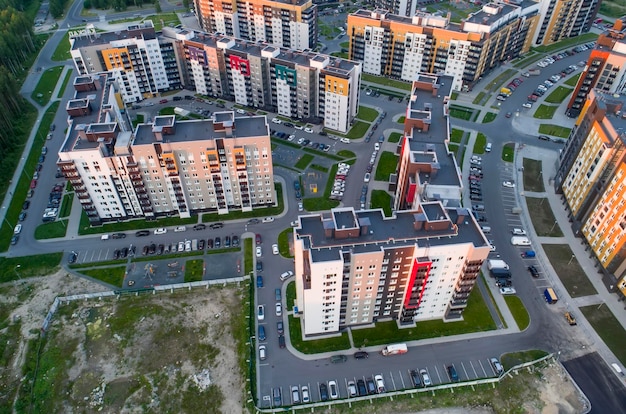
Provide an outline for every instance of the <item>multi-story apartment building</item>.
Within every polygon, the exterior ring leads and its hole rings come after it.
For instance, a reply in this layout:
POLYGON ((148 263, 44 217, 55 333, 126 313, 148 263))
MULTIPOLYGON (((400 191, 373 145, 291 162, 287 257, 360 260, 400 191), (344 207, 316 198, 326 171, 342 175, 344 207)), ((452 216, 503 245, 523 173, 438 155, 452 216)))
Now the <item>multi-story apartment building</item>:
POLYGON ((221 33, 225 35, 252 41, 258 41, 270 43, 278 46, 297 50, 314 49, 317 45, 317 6, 310 0, 234 0, 226 1, 204 0, 194 0, 196 13, 200 26, 204 31, 221 33))
POLYGON ((131 26, 129 30, 112 33, 94 33, 71 39, 71 51, 76 68, 81 75, 107 71, 113 75, 118 83, 123 101, 129 105, 162 91, 184 87, 205 95, 231 100, 239 104, 275 112, 287 117, 323 123, 324 127, 346 133, 358 111, 361 65, 356 62, 308 51, 295 51, 260 42, 251 42, 222 35, 199 33, 184 29, 166 28, 156 34, 150 22, 143 26, 131 26))
POLYGON ((480 11, 472 14, 460 24, 451 22, 450 17, 418 12, 413 18, 389 14, 379 10, 375 11, 360 10, 348 16, 347 34, 350 38, 349 58, 363 63, 363 72, 411 81, 418 72, 450 75, 454 78, 453 89, 460 90, 464 87, 471 87, 485 73, 500 65, 504 61, 512 59, 529 50, 534 29, 538 21, 537 6, 524 8, 510 4, 500 3, 488 3, 480 11))
POLYGON ((396 175, 390 176, 390 190, 395 191, 393 210, 411 210, 417 208, 421 202, 429 200, 439 200, 446 206, 461 206, 461 201, 463 184, 455 156, 449 149, 450 135, 449 102, 452 80, 451 76, 420 73, 416 76, 412 88, 411 97, 407 107, 404 129, 404 133, 397 147, 399 157, 396 175))
POLYGON ((607 92, 623 93, 626 88, 626 42, 624 38, 626 34, 626 18, 615 20, 613 28, 609 29, 600 35, 594 48, 590 53, 587 64, 579 78, 578 82, 568 104, 568 116, 577 117, 585 104, 588 93, 595 88, 607 92))
POLYGON ((129 26, 126 31, 83 34, 70 39, 70 53, 79 75, 84 75, 108 71, 114 76, 120 88, 121 97, 125 103, 139 102, 143 99, 153 97, 164 91, 181 89, 180 71, 172 40, 164 37, 157 36, 151 20, 140 24, 129 26))
POLYGON ((626 295, 626 96, 593 89, 589 93, 570 138, 560 156, 555 182, 556 191, 562 193, 566 201, 574 233, 584 239, 609 277, 619 279, 619 288, 626 295))
POLYGON ((392 217, 386 218, 381 210, 367 210, 355 211, 351 208, 334 209, 328 214, 300 216, 298 225, 294 230, 295 273, 297 305, 302 322, 303 335, 310 337, 337 332, 345 327, 370 324, 385 320, 396 320, 399 326, 413 326, 416 321, 439 319, 452 321, 460 319, 483 262, 489 254, 489 244, 468 209, 458 208, 445 209, 440 202, 423 203, 413 211, 396 211, 392 217))
MULTIPOLYGON (((597 14, 600 4, 600 0, 543 0, 536 3, 540 6, 540 23, 533 35, 533 45, 548 45, 570 37, 574 37, 589 31, 597 14)), ((523 6, 527 3, 520 2, 523 6)))
POLYGON ((67 136, 59 152, 58 166, 71 184, 92 224, 133 218, 176 215, 187 217, 195 213, 209 211, 226 213, 233 209, 249 211, 255 208, 275 205, 275 197, 269 128, 265 116, 238 117, 231 111, 215 113, 210 120, 177 121, 175 116, 157 116, 152 123, 138 125, 135 132, 116 104, 120 94, 113 76, 109 72, 96 75, 77 77, 74 83, 75 97, 67 102, 68 121, 67 136))
POLYGON ((204 95, 223 97, 242 105, 266 109, 287 117, 322 122, 326 128, 346 133, 358 111, 361 74, 361 65, 355 62, 307 51, 294 51, 259 42, 254 43, 220 35, 198 34, 185 30, 164 30, 164 35, 175 37, 182 59, 184 84, 204 95))

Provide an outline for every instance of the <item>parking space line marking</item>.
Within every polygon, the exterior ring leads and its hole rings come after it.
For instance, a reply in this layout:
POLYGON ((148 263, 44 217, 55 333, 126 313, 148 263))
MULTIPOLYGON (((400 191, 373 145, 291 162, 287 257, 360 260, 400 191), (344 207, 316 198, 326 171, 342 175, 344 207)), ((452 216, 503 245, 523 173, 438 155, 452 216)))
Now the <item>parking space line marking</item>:
POLYGON ((405 389, 406 387, 402 374, 402 371, 399 370, 399 373, 400 379, 402 383, 402 389, 405 389))
POLYGON ((487 375, 481 360, 479 360, 479 365, 480 363, 481 368, 483 371, 484 377, 487 377, 487 375))
POLYGON ((435 366, 435 370, 437 374, 439 380, 439 384, 443 383, 443 380, 442 382, 441 377, 437 368, 437 366, 435 366))
POLYGON ((465 371, 466 378, 470 379, 469 378, 469 374, 468 376, 467 370, 466 370, 464 365, 462 361, 461 363, 461 367, 462 366, 464 373, 465 371))
POLYGON ((388 373, 390 374, 391 381, 393 385, 394 389, 394 391, 398 389, 397 388, 393 377, 393 373, 392 372, 388 373))
POLYGON ((475 378, 479 378, 479 377, 478 373, 477 373, 475 368, 471 360, 470 362, 470 366, 471 364, 472 369, 474 372, 475 378))

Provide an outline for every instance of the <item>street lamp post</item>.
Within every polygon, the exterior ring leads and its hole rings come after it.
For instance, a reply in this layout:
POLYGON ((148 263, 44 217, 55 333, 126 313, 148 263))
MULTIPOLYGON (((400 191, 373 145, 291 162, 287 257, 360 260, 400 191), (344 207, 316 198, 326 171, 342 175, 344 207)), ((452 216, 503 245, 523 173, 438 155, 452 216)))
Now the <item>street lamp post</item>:
POLYGON ((568 263, 568 267, 569 266, 575 257, 575 256, 573 253, 568 263))
POLYGON ((556 225, 557 225, 557 221, 555 220, 550 232, 551 233, 553 232, 556 225))
POLYGON ((18 271, 19 268, 21 268, 21 265, 19 264, 17 264, 14 269, 14 271, 17 277, 21 280, 21 277, 18 271))

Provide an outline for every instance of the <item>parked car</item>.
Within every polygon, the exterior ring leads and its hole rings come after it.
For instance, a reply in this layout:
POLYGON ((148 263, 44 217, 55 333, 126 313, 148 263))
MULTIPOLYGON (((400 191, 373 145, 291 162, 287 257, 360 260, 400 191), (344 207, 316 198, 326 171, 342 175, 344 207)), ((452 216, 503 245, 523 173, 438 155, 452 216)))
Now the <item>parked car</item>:
POLYGON ((528 271, 530 272, 531 276, 536 278, 540 276, 538 271, 536 267, 537 266, 531 265, 529 266, 528 267, 528 271))
POLYGON ((321 382, 319 385, 319 389, 320 397, 321 401, 326 401, 329 399, 328 388, 326 384, 327 383, 321 382))
POLYGON ((277 331, 279 335, 283 335, 284 333, 284 325, 283 321, 278 321, 277 324, 277 331))
POLYGON ((432 384, 432 382, 428 373, 425 369, 422 369, 418 372, 420 372, 420 376, 422 377, 422 381, 425 387, 426 386, 431 386, 432 384))
POLYGON ((354 353, 354 358, 357 359, 366 359, 370 356, 369 355, 366 351, 358 351, 354 353))
POLYGON ((504 370, 501 364, 498 359, 494 357, 495 358, 490 358, 490 362, 494 369, 497 375, 500 376, 504 373, 504 370))
POLYGON ((417 370, 410 370, 409 374, 413 385, 416 388, 418 388, 422 386, 422 383, 421 378, 417 370))
POLYGON ((446 367, 451 381, 453 382, 457 382, 459 381, 459 377, 454 365, 450 365, 446 367))
POLYGON ((338 399, 339 397, 339 392, 337 383, 333 380, 332 380, 328 382, 329 395, 331 399, 338 399))
POLYGON ((376 383, 377 393, 383 393, 385 392, 385 388, 384 381, 382 375, 379 374, 374 377, 376 383))
POLYGON ((347 361, 347 356, 343 355, 332 355, 330 359, 331 363, 342 363, 347 361))

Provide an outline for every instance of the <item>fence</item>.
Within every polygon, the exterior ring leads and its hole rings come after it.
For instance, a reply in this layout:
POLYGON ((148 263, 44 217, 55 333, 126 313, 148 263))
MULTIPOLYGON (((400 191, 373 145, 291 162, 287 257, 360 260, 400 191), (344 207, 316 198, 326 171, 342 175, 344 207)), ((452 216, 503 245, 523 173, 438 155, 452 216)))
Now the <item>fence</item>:
POLYGON ((191 290, 192 288, 203 287, 207 289, 211 286, 216 285, 225 285, 231 283, 239 283, 250 278, 248 275, 241 277, 225 279, 207 280, 169 285, 162 285, 151 288, 147 288, 128 290, 119 290, 98 292, 59 297, 56 297, 49 310, 42 324, 42 333, 46 332, 53 317, 60 305, 67 304, 71 302, 80 300, 101 299, 104 297, 109 297, 125 295, 137 295, 151 292, 154 294, 169 291, 172 293, 176 290, 185 289, 191 290))

